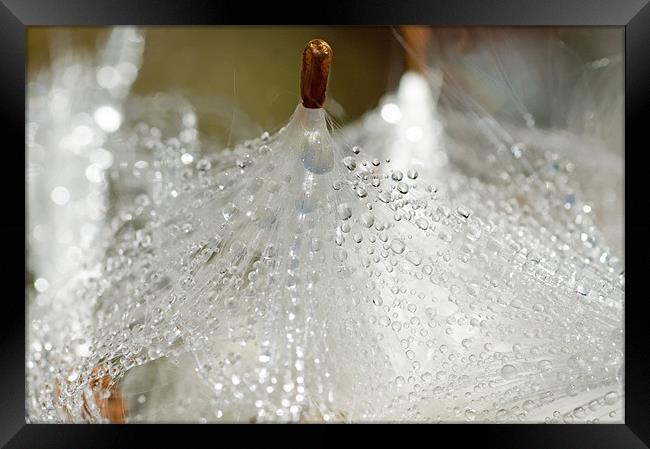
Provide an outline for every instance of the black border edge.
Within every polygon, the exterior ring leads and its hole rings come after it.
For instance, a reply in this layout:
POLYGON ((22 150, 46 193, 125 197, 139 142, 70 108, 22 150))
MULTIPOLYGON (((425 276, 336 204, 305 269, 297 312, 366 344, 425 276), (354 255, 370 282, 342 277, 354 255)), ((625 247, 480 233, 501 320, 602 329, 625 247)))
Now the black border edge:
POLYGON ((192 447, 199 441, 213 441, 217 445, 237 436, 239 444, 255 436, 263 438, 265 442, 302 442, 304 447, 336 447, 344 441, 344 434, 349 434, 351 430, 362 431, 387 445, 399 447, 418 441, 429 442, 434 447, 446 441, 453 442, 453 447, 468 447, 467 443, 472 442, 488 449, 644 449, 648 447, 624 425, 608 424, 587 425, 583 424, 530 424, 469 424, 460 426, 452 424, 429 425, 407 424, 399 426, 361 424, 353 426, 344 425, 308 424, 290 425, 276 424, 255 426, 252 432, 250 426, 235 424, 224 424, 216 426, 194 425, 66 425, 31 424, 22 428, 5 448, 9 449, 45 447, 66 449, 80 447, 98 449, 135 447, 138 442, 141 447, 158 447, 158 443, 164 442, 165 447, 192 447))
MULTIPOLYGON (((581 0, 544 2, 538 0, 500 1, 496 10, 494 1, 469 0, 464 2, 442 1, 433 4, 424 0, 411 1, 361 0, 345 5, 332 5, 321 15, 297 19, 295 10, 275 4, 261 5, 255 16, 250 15, 252 4, 243 2, 203 0, 191 2, 165 2, 157 0, 114 0, 110 1, 86 0, 1 0, 0 9, 0 93, 3 130, 24 144, 25 82, 25 49, 26 25, 209 24, 224 22, 257 24, 274 22, 288 24, 307 23, 316 19, 318 23, 360 24, 371 21, 376 24, 499 25, 625 25, 625 116, 626 142, 625 197, 627 204, 645 204, 644 164, 631 162, 646 150, 647 142, 637 152, 627 151, 633 142, 646 142, 647 118, 650 114, 650 6, 647 0, 596 0, 586 4, 581 0)), ((626 305, 626 369, 625 424, 588 426, 580 425, 478 425, 456 429, 451 425, 441 425, 432 430, 427 426, 409 426, 411 430, 425 431, 435 442, 443 435, 458 440, 460 433, 480 437, 485 447, 522 448, 647 448, 650 441, 649 408, 650 388, 648 384, 650 360, 645 344, 650 340, 642 300, 626 305)), ((50 447, 120 447, 144 436, 144 429, 154 426, 117 426, 25 425, 25 406, 24 321, 16 320, 26 309, 8 292, 2 307, 3 324, 0 329, 0 445, 12 438, 7 447, 17 448, 50 447)), ((643 255, 649 252, 650 218, 631 210, 626 216, 626 236, 634 234, 634 246, 626 244, 627 264, 636 279, 645 278, 643 255)), ((156 426, 157 438, 184 444, 207 435, 211 426, 156 426), (180 429, 192 431, 191 437, 180 429)), ((261 431, 276 434, 290 430, 292 435, 303 432, 322 435, 323 426, 257 426, 261 431)), ((9 237, 25 231, 18 214, 6 214, 0 222, 0 232, 9 237)), ((25 186, 23 174, 17 170, 0 178, 0 193, 14 193, 17 185, 25 186)), ((17 284, 19 266, 11 259, 2 270, 8 285, 17 284)), ((393 431, 381 426, 374 426, 373 431, 377 436, 400 443, 393 431)), ((4 150, 7 167, 24 160, 22 154, 4 150)), ((18 239, 6 238, 5 253, 22 252, 18 239)), ((247 432, 248 427, 226 425, 218 432, 226 435, 237 429, 247 432)), ((328 425, 328 433, 336 434, 342 427, 328 425)), ((24 288, 18 284, 19 297, 24 297, 24 288)), ((14 209, 25 211, 25 204, 14 209)), ((15 195, 16 204, 22 199, 15 195)))
MULTIPOLYGON (((626 277, 632 280, 625 285, 628 292, 631 286, 637 293, 632 301, 625 302, 625 425, 647 444, 650 444, 650 419, 647 414, 650 409, 650 353, 647 348, 650 338, 646 317, 647 308, 644 303, 647 295, 643 295, 644 288, 642 284, 647 277, 647 255, 650 250, 650 215, 648 211, 630 206, 626 211, 626 231, 625 242, 626 264, 626 277)), ((625 32, 625 205, 647 204, 647 165, 643 153, 647 153, 647 132, 650 115, 650 3, 645 6, 626 24, 625 32)))
POLYGON ((4 212, 0 223, 0 233, 7 256, 3 264, 3 290, 1 308, 2 324, 0 328, 0 430, 0 444, 4 444, 8 440, 26 424, 25 415, 25 320, 19 318, 25 316, 25 302, 21 302, 20 298, 24 298, 24 286, 20 285, 26 274, 18 261, 23 260, 25 247, 17 236, 25 236, 25 204, 21 205, 25 198, 24 190, 25 182, 24 173, 25 161, 20 149, 25 143, 25 57, 26 30, 25 25, 7 8, 0 3, 0 133, 4 141, 8 136, 15 147, 3 142, 2 148, 3 162, 6 175, 0 176, 0 197, 4 203, 6 199, 12 203, 12 212, 4 212), (18 292, 14 293, 13 285, 18 285, 18 292))
POLYGON ((624 26, 646 4, 648 0, 574 0, 570 1, 510 0, 466 0, 460 1, 438 0, 362 0, 346 1, 324 0, 320 3, 303 3, 274 1, 206 0, 183 1, 179 0, 58 0, 54 1, 36 0, 1 0, 26 25, 68 26, 73 25, 174 25, 180 23, 198 25, 211 25, 220 23, 257 25, 274 23, 284 25, 326 24, 333 23, 344 25, 372 24, 377 25, 414 24, 457 25, 471 26, 476 25, 496 26, 501 25, 615 25, 624 26))

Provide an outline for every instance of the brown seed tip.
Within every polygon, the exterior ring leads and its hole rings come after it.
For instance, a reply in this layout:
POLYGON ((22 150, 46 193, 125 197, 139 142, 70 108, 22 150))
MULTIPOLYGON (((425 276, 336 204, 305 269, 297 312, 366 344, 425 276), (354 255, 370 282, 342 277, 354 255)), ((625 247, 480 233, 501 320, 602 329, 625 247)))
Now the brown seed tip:
POLYGON ((333 52, 328 43, 321 39, 312 39, 306 46, 303 52, 300 85, 302 103, 304 107, 313 109, 322 108, 325 102, 326 96, 326 90, 330 68, 333 52))
POLYGON ((422 73, 423 71, 426 59, 426 54, 432 35, 432 30, 426 26, 401 26, 401 32, 404 38, 406 46, 405 53, 405 60, 406 70, 422 73))
MULTIPOLYGON (((107 419, 112 423, 124 423, 126 412, 126 403, 117 384, 111 385, 111 377, 108 375, 99 376, 99 372, 100 366, 96 366, 92 372, 89 385, 93 391, 93 398, 100 411, 101 416, 107 419)), ((89 410, 86 400, 86 396, 84 394, 84 409, 89 410)))

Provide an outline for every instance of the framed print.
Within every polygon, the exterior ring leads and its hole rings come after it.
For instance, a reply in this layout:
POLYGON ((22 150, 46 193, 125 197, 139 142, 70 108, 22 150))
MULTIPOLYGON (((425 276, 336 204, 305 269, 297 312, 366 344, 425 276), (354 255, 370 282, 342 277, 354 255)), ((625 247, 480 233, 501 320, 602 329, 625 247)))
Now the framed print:
MULTIPOLYGON (((643 1, 575 3, 500 2, 498 6, 482 2, 361 2, 312 6, 194 2, 2 1, 2 88, 4 131, 16 139, 5 146, 6 167, 24 162, 24 178, 14 169, 2 176, 6 201, 16 205, 24 185, 24 216, 8 210, 3 226, 8 258, 20 251, 13 235, 24 231, 25 268, 24 307, 7 294, 2 331, 1 443, 9 447, 102 447, 152 445, 153 440, 187 444, 204 432, 282 432, 282 439, 297 431, 304 442, 335 432, 361 429, 388 438, 412 431, 500 448, 643 448, 648 444, 647 330, 642 279, 649 223, 645 216, 643 142, 648 101, 650 7, 643 1)), ((6 260, 7 285, 14 285, 16 262, 6 260)))

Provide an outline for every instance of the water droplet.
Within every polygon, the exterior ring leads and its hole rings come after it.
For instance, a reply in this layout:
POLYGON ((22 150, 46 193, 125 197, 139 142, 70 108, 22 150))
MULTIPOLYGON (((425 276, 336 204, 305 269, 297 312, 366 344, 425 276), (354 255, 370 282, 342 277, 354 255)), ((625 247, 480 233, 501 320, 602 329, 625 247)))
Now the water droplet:
POLYGON ((619 396, 617 392, 613 391, 611 391, 606 394, 605 393, 604 399, 606 404, 611 405, 615 404, 619 400, 619 396))
POLYGON ((523 143, 516 143, 512 145, 511 150, 511 151, 515 158, 520 159, 523 154, 525 150, 525 147, 523 143))
POLYGON ((390 248, 397 254, 402 254, 405 248, 405 245, 403 241, 399 239, 394 239, 391 241, 390 248))
POLYGON ((343 220, 347 220, 351 217, 352 213, 351 207, 346 203, 342 203, 337 206, 337 211, 339 218, 343 220))
POLYGON ((573 410, 573 414, 575 417, 580 419, 585 417, 586 415, 586 410, 582 407, 577 407, 573 410))
POLYGON ((509 380, 513 379, 516 376, 517 372, 516 368, 512 365, 508 364, 502 367, 501 371, 501 375, 504 379, 509 380))
POLYGON ((374 216, 369 212, 365 212, 360 216, 359 220, 361 224, 367 228, 369 228, 373 226, 375 221, 374 216))
POLYGON ((548 372, 552 370, 552 363, 548 360, 541 360, 537 365, 538 369, 542 372, 548 372))
POLYGON ((353 171, 356 169, 357 165, 356 161, 353 157, 349 156, 348 156, 344 158, 343 157, 342 163, 349 169, 347 170, 353 171))
POLYGON ((583 285, 578 285, 580 286, 576 287, 576 292, 581 295, 583 296, 587 296, 588 295, 590 291, 587 287, 583 285))
POLYGON ((235 204, 231 203, 223 207, 222 214, 225 220, 230 220, 232 219, 238 214, 239 210, 235 204))
POLYGON ((423 230, 427 230, 429 226, 429 222, 425 219, 423 218, 417 218, 415 222, 418 227, 423 230))
POLYGON ((333 152, 327 141, 327 137, 322 136, 320 131, 305 131, 305 137, 303 154, 302 158, 305 169, 315 174, 322 174, 327 173, 333 168, 333 152))
POLYGON ((346 260, 348 256, 347 252, 344 249, 340 248, 336 251, 335 255, 335 259, 340 262, 342 262, 346 260))
POLYGON ((212 166, 210 160, 206 158, 202 158, 197 162, 196 166, 197 170, 202 171, 209 171, 212 166))
POLYGON ((391 199, 391 196, 389 192, 384 191, 380 193, 379 193, 377 197, 378 199, 384 203, 390 203, 391 199))
POLYGON ((438 235, 439 239, 445 242, 450 242, 452 239, 451 234, 445 230, 441 230, 438 235))
MULTIPOLYGON (((405 258, 415 266, 419 266, 422 260, 420 254, 414 251, 408 251, 405 258)), ((396 252, 397 252, 393 246, 393 244, 391 244, 391 248, 396 252)))
POLYGON ((510 302, 510 306, 514 308, 519 309, 523 308, 523 302, 520 300, 516 298, 510 302))
POLYGON ((470 214, 470 213, 469 209, 463 206, 459 206, 457 209, 457 213, 462 217, 466 219, 469 218, 470 214))

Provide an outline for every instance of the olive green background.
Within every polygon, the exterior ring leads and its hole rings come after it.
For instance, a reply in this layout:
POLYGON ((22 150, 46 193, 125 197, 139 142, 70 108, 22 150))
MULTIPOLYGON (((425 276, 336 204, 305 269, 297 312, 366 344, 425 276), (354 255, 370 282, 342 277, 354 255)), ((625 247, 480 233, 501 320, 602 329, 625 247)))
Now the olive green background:
MULTIPOLYGON (((138 95, 170 90, 186 95, 190 98, 212 97, 230 100, 249 115, 253 122, 265 128, 274 128, 281 125, 289 117, 299 100, 299 75, 302 52, 306 43, 313 38, 323 38, 334 48, 334 56, 328 88, 328 107, 334 115, 343 118, 353 118, 374 106, 381 95, 391 88, 391 77, 399 77, 391 68, 401 69, 403 56, 390 28, 284 27, 144 27, 146 42, 142 66, 132 91, 138 95)), ((66 35, 75 50, 94 52, 99 38, 107 32, 107 28, 55 28, 31 27, 28 31, 28 73, 32 75, 49 62, 51 45, 57 36, 66 35)))
MULTIPOLYGON (((285 123, 299 101, 299 74, 302 51, 306 43, 313 38, 323 38, 331 44, 334 54, 328 90, 327 109, 340 124, 346 124, 373 107, 384 93, 395 88, 403 69, 404 51, 395 35, 399 27, 344 27, 242 26, 166 27, 142 27, 146 40, 142 66, 132 92, 138 94, 173 92, 185 95, 197 109, 200 132, 207 134, 223 134, 225 129, 242 128, 254 124, 260 129, 274 131, 285 123), (209 109, 224 109, 226 114, 216 115, 209 109), (235 108, 239 114, 230 113, 235 108)), ((110 29, 98 27, 28 27, 28 76, 33 76, 49 64, 52 46, 63 36, 67 46, 92 56, 110 29)), ((592 60, 621 50, 623 28, 591 27, 577 27, 545 28, 512 28, 512 39, 519 39, 519 31, 541 34, 554 32, 585 60, 592 60)), ((435 39, 447 45, 466 44, 466 35, 471 35, 473 28, 436 28, 435 39)))
MULTIPOLYGON (((327 40, 335 51, 328 90, 328 110, 341 119, 352 119, 374 106, 383 93, 395 87, 403 67, 403 51, 394 35, 398 28, 382 27, 211 27, 141 27, 146 34, 146 43, 142 67, 133 89, 134 93, 142 94, 173 90, 193 97, 216 96, 232 100, 257 123, 265 127, 274 127, 282 123, 294 109, 299 98, 298 79, 302 50, 309 40, 318 37, 327 40)), ((49 62, 51 45, 57 36, 66 35, 75 50, 93 52, 109 28, 66 28, 28 27, 28 74, 32 75, 49 62)), ((620 50, 620 28, 604 28, 566 27, 555 29, 567 43, 587 59, 620 50)), ((462 38, 459 27, 443 34, 453 40, 462 38)), ((518 31, 513 29, 514 38, 518 31)))

